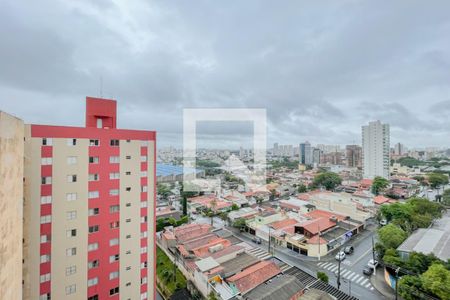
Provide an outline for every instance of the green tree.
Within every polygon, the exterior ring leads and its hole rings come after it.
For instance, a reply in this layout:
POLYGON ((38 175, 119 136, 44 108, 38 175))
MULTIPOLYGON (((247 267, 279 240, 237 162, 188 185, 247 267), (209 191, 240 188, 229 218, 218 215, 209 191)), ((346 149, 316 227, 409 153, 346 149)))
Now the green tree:
POLYGON ((157 192, 162 198, 166 199, 171 193, 169 186, 163 183, 158 183, 157 186, 157 192))
POLYGON ((232 225, 233 227, 238 228, 242 228, 246 226, 246 220, 242 218, 238 218, 240 219, 235 220, 232 225))
POLYGON ((297 187, 298 194, 299 193, 304 193, 308 191, 307 187, 302 183, 297 187))
POLYGON ((446 205, 450 205, 450 189, 446 189, 443 194, 443 203, 446 205))
POLYGON ((398 291, 401 297, 406 300, 414 300, 421 299, 419 298, 422 293, 422 282, 420 278, 421 277, 409 275, 406 275, 399 278, 398 287, 398 291))
POLYGON ((379 195, 380 193, 381 192, 389 186, 389 181, 382 177, 378 176, 376 177, 375 177, 373 181, 371 190, 374 195, 379 195))
POLYGON ((239 210, 239 206, 235 203, 233 203, 231 207, 231 210, 234 211, 239 210))
POLYGON ((450 300, 450 271, 446 269, 443 265, 439 264, 432 264, 426 272, 422 274, 421 278, 423 287, 426 291, 430 292, 444 300, 450 300))
POLYGON ((388 264, 391 265, 399 266, 403 266, 403 262, 402 260, 395 249, 394 249, 391 248, 386 250, 383 257, 383 261, 388 264))
POLYGON ((318 187, 325 187, 326 190, 334 190, 337 186, 341 184, 342 180, 340 176, 337 174, 333 172, 324 172, 317 175, 316 175, 313 181, 313 186, 317 188, 318 187))
POLYGON ((407 238, 407 235, 405 231, 399 227, 393 224, 388 224, 378 230, 378 234, 380 241, 386 249, 392 248, 395 249, 407 238))
POLYGON ((208 300, 219 300, 215 294, 213 293, 215 292, 210 292, 210 294, 208 296, 208 300))
POLYGON ((317 278, 322 281, 326 283, 328 283, 329 279, 326 273, 322 272, 317 272, 317 278))
POLYGON ((448 184, 449 182, 448 176, 447 176, 443 174, 435 173, 430 173, 432 174, 428 175, 428 181, 431 187, 435 189, 439 188, 440 186, 448 184))

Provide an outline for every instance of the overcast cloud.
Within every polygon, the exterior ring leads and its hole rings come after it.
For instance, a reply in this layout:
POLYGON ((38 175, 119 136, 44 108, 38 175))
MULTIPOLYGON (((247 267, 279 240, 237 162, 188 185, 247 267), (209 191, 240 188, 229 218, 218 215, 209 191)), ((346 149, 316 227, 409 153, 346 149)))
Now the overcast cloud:
MULTIPOLYGON (((217 1, 83 1, 25 1, 3 0, 0 4, 0 109, 23 118, 25 122, 81 126, 84 121, 84 99, 86 95, 113 98, 119 101, 119 127, 158 130, 159 145, 182 145, 182 108, 226 107, 267 108, 269 143, 294 144, 307 140, 313 143, 360 143, 360 125, 377 119, 391 124, 391 143, 401 142, 411 147, 450 146, 450 1, 444 1, 217 1)), ((224 145, 223 126, 219 124, 218 143, 213 143, 211 126, 205 132, 211 145, 224 145)), ((231 137, 246 139, 249 130, 239 134, 240 126, 230 126, 231 137)))

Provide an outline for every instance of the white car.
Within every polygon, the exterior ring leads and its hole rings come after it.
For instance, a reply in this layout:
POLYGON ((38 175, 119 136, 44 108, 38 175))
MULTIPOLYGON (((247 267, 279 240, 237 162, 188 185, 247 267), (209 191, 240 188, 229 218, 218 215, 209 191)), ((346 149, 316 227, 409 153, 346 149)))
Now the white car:
POLYGON ((342 251, 341 251, 337 253, 335 257, 336 260, 341 261, 345 259, 346 258, 346 254, 342 251))
POLYGON ((428 192, 432 193, 434 191, 431 189, 429 189, 428 192))
POLYGON ((374 269, 377 267, 379 262, 377 260, 371 259, 370 259, 367 265, 368 266, 374 269))

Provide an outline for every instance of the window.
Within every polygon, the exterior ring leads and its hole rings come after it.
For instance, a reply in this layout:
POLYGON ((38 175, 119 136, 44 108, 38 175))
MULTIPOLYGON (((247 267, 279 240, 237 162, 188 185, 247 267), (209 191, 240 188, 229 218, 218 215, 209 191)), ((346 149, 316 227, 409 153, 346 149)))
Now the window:
POLYGON ((51 241, 51 236, 49 235, 41 235, 40 239, 40 243, 46 243, 51 241))
POLYGON ((130 239, 131 237, 131 235, 126 235, 126 239, 130 239))
POLYGON ((67 163, 68 165, 72 165, 77 164, 77 157, 75 156, 71 156, 67 157, 67 163))
POLYGON ((117 189, 112 189, 109 191, 109 195, 111 196, 115 196, 119 195, 119 190, 117 189))
POLYGON ((110 213, 114 213, 119 212, 120 208, 120 206, 118 205, 114 205, 110 206, 110 213))
POLYGON ((126 272, 127 271, 131 270, 131 266, 127 266, 126 268, 126 272))
POLYGON ((89 144, 89 146, 99 146, 99 140, 97 139, 90 139, 89 144))
POLYGON ((131 203, 127 202, 126 205, 126 207, 131 207, 131 203))
POLYGON ((41 165, 52 165, 52 158, 50 157, 45 157, 41 158, 41 165))
POLYGON ((46 255, 41 255, 40 258, 40 263, 45 263, 50 261, 50 255, 48 254, 44 254, 46 255))
POLYGON ((147 205, 147 201, 141 201, 140 205, 141 203, 141 208, 143 208, 147 207, 148 203, 147 205))
POLYGON ((66 230, 66 237, 75 237, 77 234, 77 230, 75 229, 69 229, 71 230, 66 230))
POLYGON ((70 146, 75 146, 77 142, 77 140, 75 139, 67 139, 67 145, 70 146))
POLYGON ((114 279, 119 277, 119 272, 117 271, 113 271, 115 272, 110 272, 109 277, 110 280, 114 279))
POLYGON ((72 182, 77 182, 77 175, 67 175, 67 182, 71 183, 72 182))
POLYGON ((99 299, 98 295, 93 295, 95 296, 88 297, 88 300, 99 300, 99 299))
POLYGON ((72 256, 76 255, 76 247, 74 247, 66 249, 66 256, 72 256))
POLYGON ((92 225, 94 226, 89 226, 89 233, 94 233, 99 231, 99 225, 92 225))
POLYGON ((66 276, 68 276, 72 275, 76 273, 76 266, 74 265, 72 266, 66 267, 66 276))
POLYGON ((146 231, 142 232, 140 234, 141 239, 142 238, 147 238, 148 234, 148 232, 146 231))
POLYGON ((67 211, 66 214, 66 219, 69 220, 73 220, 77 218, 77 211, 67 211))
POLYGON ((88 263, 88 269, 97 268, 99 266, 99 262, 98 260, 94 260, 89 262, 88 263))
POLYGON ((119 179, 120 173, 116 172, 117 173, 111 173, 109 174, 110 178, 110 180, 119 179))
POLYGON ((89 288, 90 287, 98 284, 98 277, 94 277, 94 278, 89 279, 87 284, 89 288))
POLYGON ((99 174, 89 174, 88 180, 91 181, 98 181, 99 179, 99 174))
POLYGON ((116 288, 110 289, 110 296, 113 295, 120 293, 119 292, 119 287, 114 287, 116 288))
POLYGON ((110 223, 110 227, 111 229, 118 228, 119 228, 119 221, 115 221, 110 223))
POLYGON ((113 139, 114 140, 110 140, 110 145, 113 146, 119 146, 119 140, 113 139))
POLYGON ((90 243, 92 244, 88 244, 88 252, 91 251, 97 250, 98 248, 98 243, 90 243))
POLYGON ((132 141, 129 139, 127 139, 126 142, 129 143, 132 141))
POLYGON ((147 160, 147 156, 142 155, 140 158, 141 160, 141 162, 146 162, 147 160))
POLYGON ((141 284, 146 284, 147 282, 147 277, 143 277, 142 279, 141 277, 141 284))
POLYGON ((141 186, 141 192, 147 192, 148 191, 148 187, 146 186, 141 186))
POLYGON ((40 219, 40 224, 42 224, 51 223, 52 217, 51 219, 51 215, 43 215, 45 216, 41 216, 40 219))
POLYGON ((128 223, 132 221, 130 220, 132 219, 128 218, 126 219, 126 223, 128 223))
POLYGON ((89 213, 88 211, 89 216, 94 216, 99 214, 99 208, 93 208, 89 209, 89 213))
POLYGON ((147 177, 147 171, 141 171, 141 177, 147 177))
POLYGON ((131 282, 127 282, 126 285, 127 286, 131 286, 131 282))
POLYGON ((52 196, 41 196, 41 202, 39 203, 43 204, 47 204, 52 203, 52 196))
POLYGON ((118 245, 119 243, 119 239, 117 238, 113 238, 115 239, 112 239, 109 241, 109 245, 112 246, 118 245))
POLYGON ((109 262, 112 263, 118 261, 119 261, 119 254, 114 254, 116 255, 111 255, 109 258, 109 262))
POLYGON ((99 191, 89 191, 88 196, 89 199, 98 198, 99 196, 99 191))
POLYGON ((73 285, 66 286, 65 289, 66 295, 68 295, 72 294, 76 292, 76 284, 71 284, 73 285))
POLYGON ((131 175, 131 173, 132 172, 128 171, 127 170, 126 175, 131 175))
POLYGON ((73 201, 77 200, 77 193, 67 193, 66 196, 66 200, 69 201, 73 201))
POLYGON ((39 300, 51 300, 51 294, 49 293, 44 294, 40 295, 39 300))
POLYGON ((126 187, 126 191, 131 191, 131 187, 126 187))
POLYGON ((96 164, 100 163, 99 162, 99 157, 95 156, 95 157, 90 156, 89 159, 89 163, 96 164))
POLYGON ((131 254, 131 250, 127 250, 126 252, 127 256, 129 254, 131 254))
POLYGON ((52 144, 52 138, 43 138, 42 141, 42 145, 45 146, 51 146, 52 144))
POLYGON ((144 147, 148 146, 148 141, 143 141, 145 140, 141 141, 141 146, 144 147))
POLYGON ((120 161, 120 157, 118 156, 110 156, 110 163, 119 163, 120 161))
POLYGON ((131 157, 132 156, 128 155, 127 154, 126 159, 131 159, 131 157))
POLYGON ((147 247, 141 247, 141 254, 147 253, 147 247))
POLYGON ((146 300, 148 296, 147 292, 143 292, 145 293, 141 293, 141 300, 146 300))
POLYGON ((40 182, 44 185, 47 184, 51 184, 52 182, 52 177, 48 176, 49 177, 42 177, 42 181, 40 182))
POLYGON ((147 261, 143 262, 141 264, 141 269, 147 268, 147 261))
POLYGON ((50 281, 51 276, 50 273, 45 273, 47 274, 40 275, 40 283, 46 282, 50 281))
POLYGON ((146 223, 147 221, 147 216, 142 216, 141 219, 141 223, 146 223))

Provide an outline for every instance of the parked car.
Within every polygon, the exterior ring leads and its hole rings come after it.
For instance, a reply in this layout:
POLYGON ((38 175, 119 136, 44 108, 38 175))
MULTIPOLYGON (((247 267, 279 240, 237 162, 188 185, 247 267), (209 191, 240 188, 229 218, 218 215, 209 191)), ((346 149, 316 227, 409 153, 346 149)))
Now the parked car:
POLYGON ((256 237, 252 239, 253 242, 259 244, 261 244, 261 239, 256 237))
POLYGON ((363 269, 363 274, 364 274, 369 276, 373 274, 373 268, 369 267, 370 266, 365 266, 363 269))
POLYGON ((379 263, 377 260, 371 259, 370 259, 367 265, 369 267, 373 269, 377 267, 379 263))
POLYGON ((345 259, 346 255, 343 251, 341 251, 337 253, 335 257, 336 260, 341 261, 345 259))
POLYGON ((347 254, 352 254, 354 251, 354 247, 350 245, 348 247, 347 245, 344 249, 344 253, 347 254))

